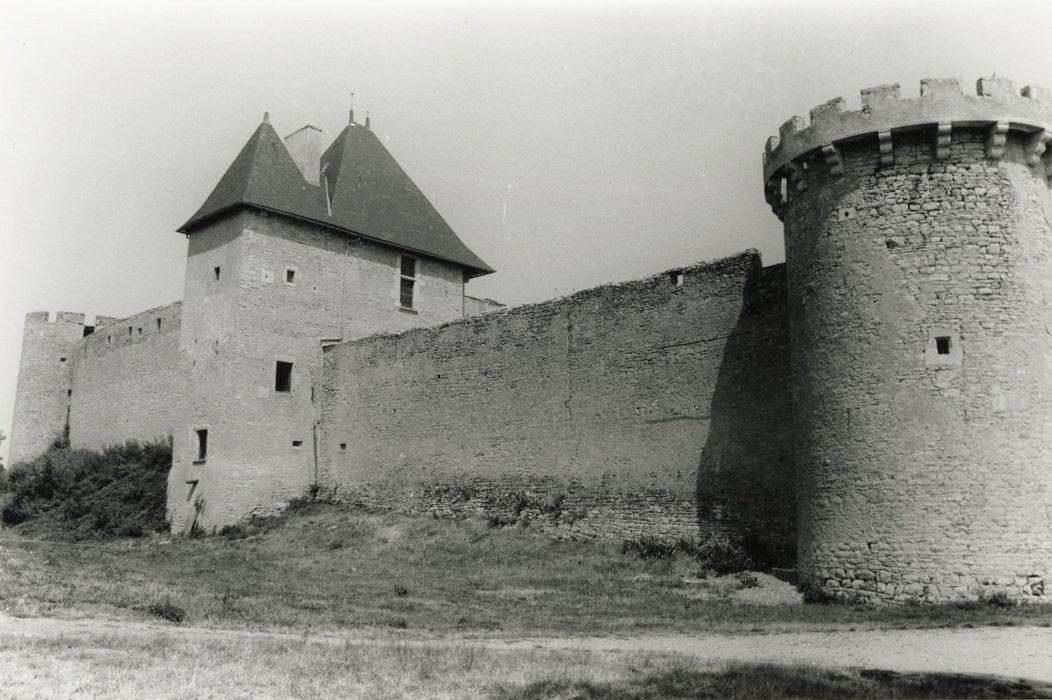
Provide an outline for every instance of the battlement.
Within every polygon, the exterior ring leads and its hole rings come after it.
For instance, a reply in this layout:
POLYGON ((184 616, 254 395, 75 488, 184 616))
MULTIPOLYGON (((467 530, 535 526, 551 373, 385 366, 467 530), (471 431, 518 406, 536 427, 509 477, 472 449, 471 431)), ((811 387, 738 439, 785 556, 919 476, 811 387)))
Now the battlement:
POLYGON ((81 313, 60 311, 56 312, 42 311, 31 312, 26 315, 26 323, 59 323, 84 325, 85 321, 85 314, 81 313))
POLYGON ((848 112, 844 99, 838 97, 810 110, 810 126, 802 117, 794 116, 781 125, 778 136, 768 138, 764 155, 764 178, 770 203, 778 199, 779 178, 789 176, 799 166, 793 162, 819 151, 836 175, 839 160, 837 144, 872 137, 879 146, 884 164, 890 164, 893 154, 893 139, 896 132, 911 130, 931 129, 937 157, 946 157, 951 130, 958 127, 987 128, 989 132, 988 155, 995 159, 1002 156, 1005 138, 1009 131, 1023 132, 1027 137, 1027 156, 1031 165, 1039 164, 1052 137, 1052 92, 1041 86, 1027 86, 1018 91, 1009 79, 993 77, 977 80, 976 95, 965 95, 957 79, 925 79, 920 82, 920 97, 903 99, 898 84, 883 85, 861 90, 862 110, 848 112))
MULTIPOLYGON (((35 311, 26 314, 25 320, 26 324, 53 324, 57 323, 83 326, 87 325, 87 315, 83 313, 62 311, 53 312, 47 311, 35 311)), ((114 317, 96 315, 91 326, 96 329, 113 323, 121 319, 114 317)))

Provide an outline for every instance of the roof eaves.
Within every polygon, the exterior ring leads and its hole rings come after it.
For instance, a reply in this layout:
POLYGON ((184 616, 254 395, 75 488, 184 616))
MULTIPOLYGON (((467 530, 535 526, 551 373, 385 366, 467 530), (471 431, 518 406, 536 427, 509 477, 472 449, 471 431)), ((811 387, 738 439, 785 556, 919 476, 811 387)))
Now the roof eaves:
POLYGON ((322 220, 302 214, 286 211, 269 206, 248 201, 242 201, 233 203, 197 219, 190 220, 176 231, 180 233, 189 234, 215 219, 244 207, 249 207, 297 220, 312 223, 340 233, 354 236, 392 248, 408 251, 424 257, 428 257, 461 266, 470 271, 469 278, 479 277, 496 271, 484 263, 480 266, 457 260, 428 251, 365 234, 335 223, 322 220))

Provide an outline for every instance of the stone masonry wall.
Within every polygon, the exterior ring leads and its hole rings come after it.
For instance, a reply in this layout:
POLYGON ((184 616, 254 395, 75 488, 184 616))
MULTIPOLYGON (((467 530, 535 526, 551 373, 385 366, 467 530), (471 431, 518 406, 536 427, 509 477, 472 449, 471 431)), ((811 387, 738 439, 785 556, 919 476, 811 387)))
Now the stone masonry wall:
POLYGON ((1000 593, 1041 601, 1052 570, 1052 470, 1049 465, 1052 431, 1052 210, 1044 167, 1030 165, 1025 134, 1010 133, 1002 159, 988 157, 989 129, 955 127, 944 158, 936 159, 934 129, 893 135, 893 150, 883 158, 875 139, 841 144, 842 176, 817 157, 795 175, 785 213, 799 483, 800 569, 806 580, 834 595, 855 598, 943 600, 1000 593))
POLYGON ((167 306, 155 308, 99 328, 80 342, 74 354, 70 403, 70 440, 74 447, 98 448, 131 440, 145 441, 170 438, 176 415, 182 410, 186 392, 186 380, 180 375, 179 340, 182 303, 176 302, 167 306))
POLYGON ((169 482, 169 515, 176 530, 188 528, 194 520, 207 529, 233 523, 253 511, 273 507, 304 493, 317 477, 317 390, 323 344, 380 332, 390 332, 449 321, 463 314, 463 278, 459 266, 418 257, 413 309, 399 306, 400 255, 397 250, 274 215, 245 210, 190 235, 181 342, 190 392, 185 413, 176 423, 172 472, 169 482), (293 363, 290 391, 276 391, 276 363, 293 363), (208 430, 207 458, 198 460, 196 430, 208 430))
POLYGON ((729 531, 741 536, 781 528, 792 538, 792 482, 784 286, 780 268, 762 269, 757 253, 750 253, 629 283, 594 288, 556 301, 495 311, 438 327, 352 341, 326 349, 322 377, 320 483, 349 499, 375 505, 442 512, 479 511, 500 518, 530 517, 540 526, 578 537, 697 536, 702 531, 729 531), (741 516, 746 511, 765 514, 751 520, 741 516))
POLYGON ((49 312, 27 313, 24 331, 9 456, 11 465, 34 458, 45 450, 64 431, 69 415, 73 354, 84 335, 84 314, 59 311, 49 323, 49 312))

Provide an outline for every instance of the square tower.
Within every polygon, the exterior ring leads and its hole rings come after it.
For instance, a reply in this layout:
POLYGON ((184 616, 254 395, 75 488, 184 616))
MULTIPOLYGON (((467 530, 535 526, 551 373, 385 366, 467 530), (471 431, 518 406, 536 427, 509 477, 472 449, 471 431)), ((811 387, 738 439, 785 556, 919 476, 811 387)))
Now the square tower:
POLYGON ((310 126, 297 131, 283 144, 266 116, 197 213, 179 230, 189 238, 180 348, 189 395, 186 411, 173 429, 173 466, 169 479, 169 517, 176 532, 196 525, 209 529, 233 523, 253 511, 270 508, 296 497, 321 480, 317 458, 320 440, 317 382, 324 345, 373 334, 433 325, 463 316, 465 281, 493 271, 459 239, 368 127, 351 122, 319 158, 319 130, 310 126))

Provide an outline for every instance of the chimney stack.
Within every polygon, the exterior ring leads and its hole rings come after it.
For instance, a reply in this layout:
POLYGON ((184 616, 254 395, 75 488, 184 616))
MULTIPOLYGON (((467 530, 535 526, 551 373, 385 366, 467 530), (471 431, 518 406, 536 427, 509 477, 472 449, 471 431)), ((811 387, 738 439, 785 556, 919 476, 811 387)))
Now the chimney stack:
POLYGON ((307 125, 284 138, 285 145, 291 156, 304 178, 309 182, 315 185, 320 185, 321 130, 311 125, 307 125))

